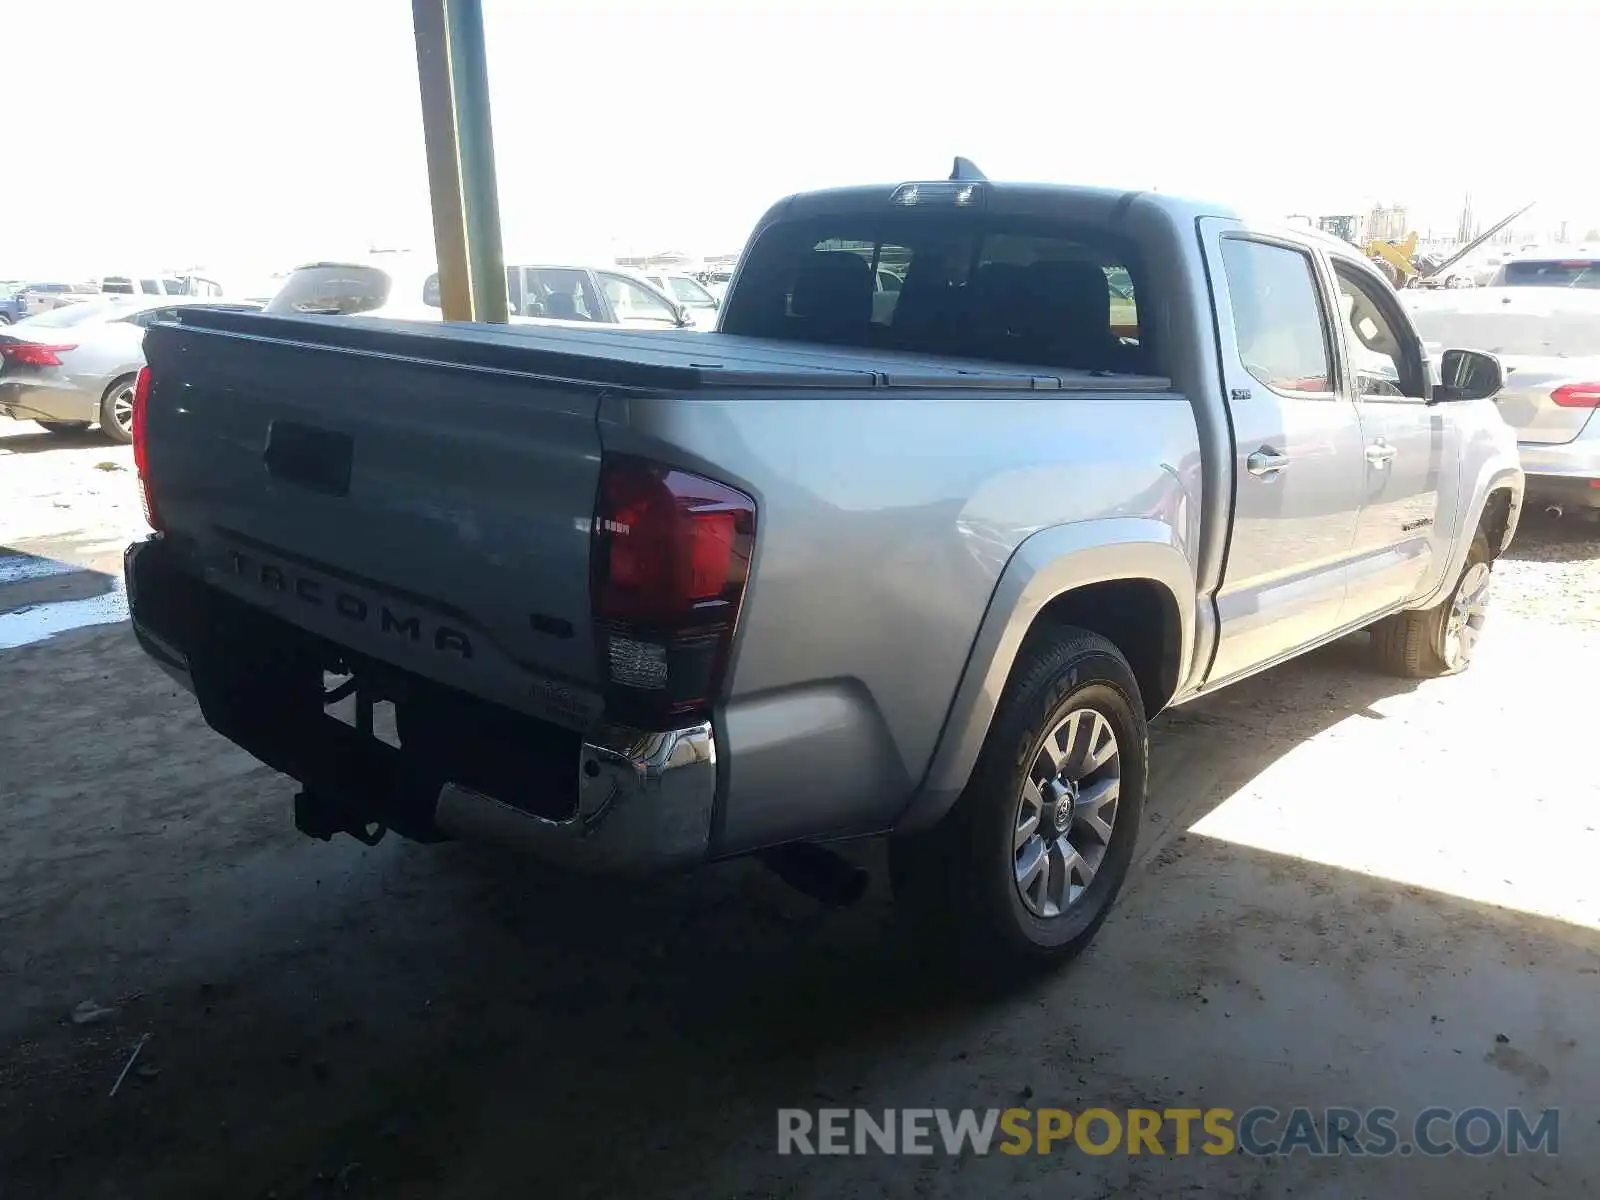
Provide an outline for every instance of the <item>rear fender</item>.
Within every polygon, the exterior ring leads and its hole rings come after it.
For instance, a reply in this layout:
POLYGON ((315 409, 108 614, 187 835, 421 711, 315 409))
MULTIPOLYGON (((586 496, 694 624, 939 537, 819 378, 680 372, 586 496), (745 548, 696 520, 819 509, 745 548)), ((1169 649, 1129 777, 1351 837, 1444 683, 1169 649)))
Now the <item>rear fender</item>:
POLYGON ((1025 637, 1047 605, 1064 594, 1097 583, 1119 580, 1152 580, 1168 590, 1175 601, 1180 623, 1179 670, 1190 661, 1194 639, 1195 587, 1193 567, 1179 547, 1178 532, 1161 521, 1145 518, 1109 518, 1050 528, 1034 533, 1017 548, 1003 571, 979 629, 924 782, 894 827, 895 832, 911 832, 933 826, 957 800, 970 776, 1025 637))

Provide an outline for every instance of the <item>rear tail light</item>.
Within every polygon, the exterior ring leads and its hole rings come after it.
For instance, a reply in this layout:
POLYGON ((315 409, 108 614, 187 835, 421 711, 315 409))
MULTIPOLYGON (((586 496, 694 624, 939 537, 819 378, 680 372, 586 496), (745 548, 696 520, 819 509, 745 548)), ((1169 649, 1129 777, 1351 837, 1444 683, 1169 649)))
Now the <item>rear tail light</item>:
POLYGON ((609 718, 645 729, 667 729, 705 718, 720 691, 747 579, 755 531, 756 505, 750 497, 723 484, 664 465, 629 456, 606 455, 602 462, 593 532, 591 599, 609 718))
POLYGON ((145 518, 153 530, 160 531, 164 528, 149 481, 147 432, 148 406, 151 378, 150 367, 142 367, 137 376, 131 418, 131 432, 133 453, 145 518))
POLYGON ((24 342, 0 345, 0 355, 8 361, 19 365, 40 366, 62 366, 59 354, 77 349, 76 345, 48 345, 24 342))
POLYGON ((1559 406, 1569 408, 1592 408, 1600 407, 1600 382, 1585 382, 1564 385, 1554 390, 1551 395, 1553 402, 1559 406))

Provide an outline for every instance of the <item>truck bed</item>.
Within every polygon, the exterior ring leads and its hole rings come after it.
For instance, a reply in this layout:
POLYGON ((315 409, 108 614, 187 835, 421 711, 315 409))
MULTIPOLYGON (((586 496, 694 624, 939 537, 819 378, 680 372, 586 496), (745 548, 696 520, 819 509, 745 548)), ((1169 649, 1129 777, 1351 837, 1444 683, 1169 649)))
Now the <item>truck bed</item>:
MULTIPOLYGON (((769 550, 752 571, 782 580, 789 555, 818 536, 799 509, 808 493, 781 480, 743 475, 745 439, 779 436, 771 422, 787 412, 815 431, 812 469, 868 480, 896 453, 928 458, 923 438, 1001 440, 1022 463, 1033 422, 1012 404, 994 407, 992 420, 956 414, 1005 396, 1028 409, 1070 392, 1089 472, 1110 473, 1131 496, 1152 481, 1128 472, 1116 453, 1096 451, 1103 406, 1152 398, 1147 419, 1161 422, 1150 449, 1172 463, 1194 436, 1186 405, 1163 378, 1081 374, 863 350, 824 349, 718 334, 463 325, 322 317, 284 317, 195 309, 149 330, 148 480, 169 544, 191 576, 327 641, 535 718, 582 731, 607 709, 591 603, 592 531, 603 454, 638 455, 723 479, 757 497, 769 550), (660 440, 662 419, 692 431, 697 451, 660 440), (941 394, 949 401, 909 424, 902 406, 941 394), (727 419, 749 396, 748 423, 727 419)), ((981 609, 994 580, 961 549, 961 581, 945 599, 981 609)), ((969 545, 973 529, 936 531, 969 545)), ((775 616, 785 610, 777 594, 763 606, 775 616)))
POLYGON ((674 392, 728 388, 858 388, 909 387, 1100 391, 1169 391, 1170 380, 1156 376, 1095 374, 1019 364, 1011 365, 867 348, 810 347, 789 342, 689 330, 638 331, 606 327, 477 324, 315 316, 287 317, 198 307, 179 314, 183 327, 325 347, 401 355, 440 362, 534 373, 581 381, 674 392))

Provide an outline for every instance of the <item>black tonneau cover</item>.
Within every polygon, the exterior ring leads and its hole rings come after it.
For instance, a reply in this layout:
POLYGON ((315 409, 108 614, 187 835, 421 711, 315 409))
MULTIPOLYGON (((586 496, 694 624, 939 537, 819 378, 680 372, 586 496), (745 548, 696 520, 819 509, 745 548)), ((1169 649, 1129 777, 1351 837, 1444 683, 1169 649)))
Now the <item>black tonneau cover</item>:
POLYGON ((637 331, 611 327, 517 324, 503 326, 310 315, 287 316, 189 306, 179 309, 178 324, 241 336, 617 386, 676 392, 723 388, 866 388, 895 387, 1094 391, 1171 391, 1170 380, 1156 376, 1099 374, 845 347, 814 348, 781 341, 688 330, 637 331))

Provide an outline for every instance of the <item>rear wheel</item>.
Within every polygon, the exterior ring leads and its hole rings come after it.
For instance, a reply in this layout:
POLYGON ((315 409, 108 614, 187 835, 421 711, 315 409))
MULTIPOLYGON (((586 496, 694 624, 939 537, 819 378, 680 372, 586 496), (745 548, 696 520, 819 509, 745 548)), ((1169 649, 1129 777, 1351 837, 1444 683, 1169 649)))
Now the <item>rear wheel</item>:
POLYGON ((132 419, 135 377, 129 376, 115 381, 106 391, 101 404, 100 425, 103 433, 114 442, 129 443, 132 439, 132 419))
POLYGON ((1141 819, 1147 772, 1147 730, 1138 688, 1126 660, 1113 644, 1098 635, 1069 627, 1032 644, 1012 677, 969 783, 950 813, 932 832, 891 842, 889 863, 897 901, 920 928, 947 948, 954 942, 964 961, 1003 971, 1066 962, 1087 946, 1108 914, 1127 873, 1141 819))
POLYGON ((1380 620, 1372 628, 1374 652, 1381 670, 1406 678, 1425 678, 1462 672, 1471 662, 1487 615, 1491 589, 1493 558, 1485 535, 1481 531, 1475 535, 1462 573, 1446 598, 1430 609, 1405 611, 1380 620))
POLYGON ((77 421, 52 421, 40 420, 35 422, 47 433, 58 436, 78 433, 88 428, 89 422, 77 421))

